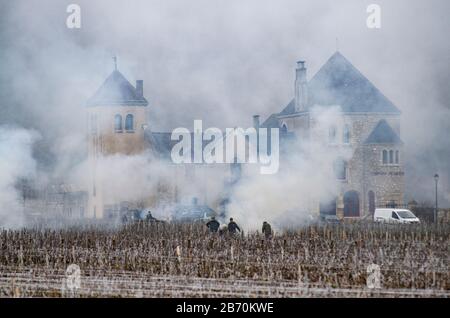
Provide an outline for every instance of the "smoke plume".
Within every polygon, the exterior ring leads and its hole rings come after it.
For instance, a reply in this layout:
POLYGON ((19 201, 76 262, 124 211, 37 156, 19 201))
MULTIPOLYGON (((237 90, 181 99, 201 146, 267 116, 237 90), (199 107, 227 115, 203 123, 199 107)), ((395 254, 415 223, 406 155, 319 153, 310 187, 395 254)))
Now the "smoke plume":
MULTIPOLYGON (((422 1, 417 0, 377 1, 382 10, 382 29, 367 29, 367 7, 373 1, 289 0, 209 1, 205 0, 143 1, 79 0, 82 17, 81 29, 67 29, 66 24, 68 2, 52 0, 43 0, 36 4, 21 0, 0 2, 0 125, 15 125, 28 130, 2 128, 0 138, 2 144, 0 214, 13 220, 20 204, 20 193, 12 191, 15 180, 33 173, 34 161, 39 174, 49 180, 67 180, 85 188, 86 181, 85 159, 87 155, 85 103, 113 70, 112 55, 118 55, 118 68, 132 83, 137 79, 144 79, 144 95, 149 101, 149 127, 154 131, 170 131, 176 127, 190 127, 194 119, 202 119, 206 127, 250 127, 253 114, 260 114, 262 119, 282 109, 294 94, 294 63, 300 59, 306 60, 309 80, 337 48, 402 111, 401 137, 405 145, 406 200, 426 201, 434 198, 433 175, 439 172, 439 199, 442 207, 450 203, 450 121, 449 60, 450 44, 446 30, 450 29, 449 11, 450 2, 444 0, 422 1), (34 134, 25 131, 37 131, 42 137, 32 153, 30 149, 34 134)), ((326 169, 311 167, 307 159, 299 158, 292 163, 293 174, 280 172, 279 176, 256 177, 235 193, 233 215, 261 212, 267 220, 270 214, 292 209, 305 210, 306 198, 316 199, 322 191, 329 192, 326 169), (309 174, 312 168, 322 170, 316 177, 309 174)), ((107 159, 112 181, 110 193, 130 200, 156 188, 154 176, 163 173, 154 161, 150 166, 146 158, 115 158, 107 159), (126 191, 116 188, 116 184, 128 185, 132 182, 141 186, 135 191, 126 191), (136 167, 151 172, 148 178, 133 175, 136 167)), ((322 158, 311 158, 321 163, 322 158)))
POLYGON ((37 137, 37 133, 20 128, 14 127, 0 126, 0 202, 1 206, 0 211, 0 227, 18 227, 22 225, 23 217, 23 206, 21 206, 22 199, 20 196, 20 180, 26 178, 33 178, 36 173, 36 163, 32 156, 32 146, 37 137))

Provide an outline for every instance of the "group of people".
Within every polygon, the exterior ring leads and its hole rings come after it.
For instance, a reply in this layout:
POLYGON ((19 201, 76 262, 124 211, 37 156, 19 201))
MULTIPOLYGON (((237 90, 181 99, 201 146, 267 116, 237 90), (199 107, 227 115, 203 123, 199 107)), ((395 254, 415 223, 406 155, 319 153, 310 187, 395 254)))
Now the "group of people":
MULTIPOLYGON (((221 226, 214 216, 206 223, 206 225, 211 233, 215 233, 224 234, 227 232, 233 235, 241 231, 241 229, 232 217, 229 219, 229 223, 221 228, 221 226)), ((147 212, 144 218, 142 216, 139 210, 133 210, 128 214, 124 214, 122 217, 122 222, 125 223, 135 220, 144 220, 148 222, 163 223, 165 222, 160 220, 152 216, 151 210, 147 212)), ((273 234, 271 226, 268 222, 264 221, 262 228, 262 232, 266 239, 271 239, 273 234)))
MULTIPOLYGON (((224 231, 229 231, 227 232, 234 235, 238 232, 242 232, 240 228, 234 220, 233 218, 230 218, 228 224, 225 229, 220 229, 220 223, 216 220, 217 219, 213 216, 210 221, 207 222, 206 225, 211 233, 215 233, 220 232, 218 233, 223 234, 224 231)), ((268 239, 272 238, 272 230, 271 226, 268 222, 264 221, 263 224, 262 228, 262 232, 265 236, 267 240, 268 239)))

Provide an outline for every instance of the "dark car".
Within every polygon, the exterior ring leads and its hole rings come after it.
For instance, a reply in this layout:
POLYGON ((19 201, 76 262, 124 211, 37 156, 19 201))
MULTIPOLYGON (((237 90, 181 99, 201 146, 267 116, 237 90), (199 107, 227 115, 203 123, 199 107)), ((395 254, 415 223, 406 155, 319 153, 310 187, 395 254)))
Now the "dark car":
POLYGON ((327 224, 340 224, 341 222, 341 220, 335 215, 321 215, 320 217, 320 221, 327 224))

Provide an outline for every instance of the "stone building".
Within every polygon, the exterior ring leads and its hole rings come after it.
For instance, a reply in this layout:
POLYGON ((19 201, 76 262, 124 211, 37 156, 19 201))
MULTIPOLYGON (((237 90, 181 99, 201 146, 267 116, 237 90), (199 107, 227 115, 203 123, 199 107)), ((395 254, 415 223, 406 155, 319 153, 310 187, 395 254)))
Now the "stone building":
POLYGON ((170 209, 183 203, 179 194, 181 186, 185 194, 189 193, 190 184, 195 181, 204 180, 190 192, 189 203, 194 198, 199 197, 203 204, 209 204, 219 207, 222 200, 221 195, 211 195, 210 185, 205 181, 212 170, 218 171, 224 178, 225 187, 233 171, 229 166, 219 165, 176 165, 171 163, 171 150, 176 141, 171 140, 171 132, 155 132, 148 127, 149 119, 148 103, 143 93, 143 80, 137 80, 135 87, 118 71, 116 66, 115 70, 109 75, 101 86, 87 102, 88 154, 91 179, 89 184, 86 216, 90 218, 100 218, 116 216, 131 206, 132 209, 168 205, 170 209), (157 190, 153 193, 148 194, 139 207, 134 202, 118 201, 105 195, 107 185, 100 174, 100 159, 118 154, 130 156, 137 155, 150 155, 167 164, 168 180, 159 180, 157 190), (177 183, 172 181, 177 179, 177 183))
POLYGON ((146 149, 145 134, 145 129, 148 122, 148 103, 143 94, 143 80, 136 81, 136 87, 130 84, 126 78, 116 68, 97 91, 87 102, 88 140, 88 155, 92 178, 90 184, 87 212, 88 217, 100 218, 104 217, 104 208, 109 202, 104 202, 103 193, 104 185, 98 175, 98 167, 99 157, 117 154, 133 155, 141 153, 146 149))
POLYGON ((343 157, 335 160, 335 173, 340 185, 340 194, 335 199, 316 203, 317 210, 322 214, 335 214, 341 217, 360 217, 373 213, 376 206, 393 205, 402 205, 404 193, 404 177, 402 151, 402 142, 400 138, 400 111, 366 78, 340 53, 336 52, 308 82, 307 77, 307 70, 303 61, 298 62, 296 71, 295 88, 295 97, 281 112, 273 114, 260 126, 265 127, 278 127, 282 131, 295 134, 297 139, 311 139, 316 134, 314 117, 311 110, 314 106, 329 107, 338 107, 340 111, 340 120, 328 126, 328 148, 342 152, 343 157))
MULTIPOLYGON (((295 96, 292 100, 281 112, 273 114, 259 126, 259 116, 254 117, 254 127, 279 128, 282 136, 293 136, 298 140, 309 140, 316 134, 314 117, 310 109, 317 105, 324 107, 339 107, 341 120, 328 127, 328 147, 342 152, 344 156, 335 160, 334 168, 339 184, 339 195, 334 199, 316 203, 314 210, 323 214, 335 214, 341 217, 360 217, 373 212, 375 207, 387 204, 396 205, 403 204, 404 180, 402 149, 402 142, 400 138, 400 111, 341 54, 337 51, 317 73, 312 79, 308 82, 305 62, 299 62, 296 69, 295 96)), ((116 154, 135 155, 150 150, 169 162, 171 149, 174 143, 167 132, 154 132, 147 128, 148 122, 148 103, 143 94, 143 81, 136 81, 135 88, 116 68, 87 104, 89 143, 89 156, 92 172, 92 179, 89 192, 87 216, 101 218, 105 215, 105 206, 112 206, 120 202, 105 202, 103 195, 103 185, 96 173, 99 157, 116 154)), ((227 195, 230 191, 228 187, 236 182, 236 171, 242 172, 239 165, 196 165, 187 167, 172 167, 174 181, 194 173, 207 176, 208 170, 214 169, 219 170, 223 177, 225 189, 221 195, 210 195, 207 182, 201 185, 199 200, 219 210, 228 200, 227 195)), ((149 194, 148 205, 156 205, 163 196, 166 201, 179 202, 177 186, 161 183, 162 192, 158 194, 149 194)), ((199 194, 192 193, 196 198, 199 194)))

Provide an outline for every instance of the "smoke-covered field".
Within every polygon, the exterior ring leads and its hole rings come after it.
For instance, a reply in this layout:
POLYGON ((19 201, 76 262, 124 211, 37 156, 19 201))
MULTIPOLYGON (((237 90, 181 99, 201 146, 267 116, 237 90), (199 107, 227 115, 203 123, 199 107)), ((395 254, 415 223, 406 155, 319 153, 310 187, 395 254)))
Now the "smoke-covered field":
POLYGON ((38 229, 4 230, 0 232, 0 295, 4 297, 18 296, 25 297, 58 297, 65 296, 88 297, 104 296, 125 297, 297 297, 305 296, 326 297, 450 297, 450 281, 448 252, 450 228, 448 224, 437 227, 429 225, 398 226, 363 223, 336 225, 313 225, 277 234, 270 241, 257 233, 244 234, 233 237, 208 233, 203 224, 159 224, 137 223, 118 228, 112 228, 99 225, 81 226, 68 229, 38 229), (378 264, 380 272, 379 277, 376 268, 378 264))

